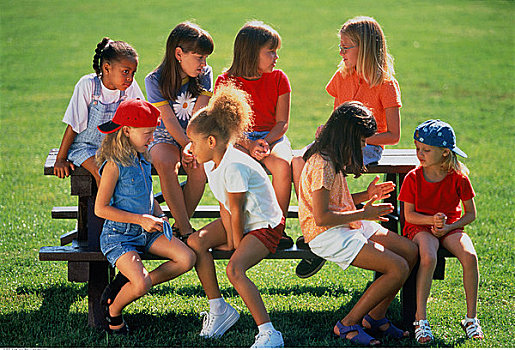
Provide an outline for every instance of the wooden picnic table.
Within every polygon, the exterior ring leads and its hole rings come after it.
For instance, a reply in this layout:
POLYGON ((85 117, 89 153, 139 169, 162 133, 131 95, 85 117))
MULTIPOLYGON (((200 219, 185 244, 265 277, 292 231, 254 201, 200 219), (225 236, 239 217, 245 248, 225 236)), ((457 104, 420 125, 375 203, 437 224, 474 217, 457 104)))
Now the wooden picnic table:
MULTIPOLYGON (((41 247, 38 258, 42 261, 68 261, 68 280, 76 282, 88 282, 88 323, 95 327, 105 327, 105 322, 99 301, 102 292, 105 287, 114 276, 114 269, 110 266, 100 250, 99 238, 102 228, 103 220, 94 215, 94 205, 97 188, 95 180, 85 168, 77 167, 70 175, 70 195, 79 197, 77 206, 67 207, 54 207, 52 211, 52 217, 59 219, 64 218, 77 220, 76 228, 60 237, 61 245, 41 247)), ((393 181, 396 185, 395 192, 386 200, 394 205, 393 219, 384 224, 392 231, 400 232, 404 222, 402 204, 397 201, 398 192, 407 173, 419 164, 414 149, 385 149, 382 158, 377 164, 368 166, 367 173, 377 173, 386 175, 386 181, 393 181)), ((295 244, 292 248, 279 251, 266 257, 270 259, 300 259, 314 257, 313 253, 308 249, 299 248, 295 244)), ((403 301, 403 318, 408 319, 414 318, 414 291, 404 288, 401 297, 403 301)), ((198 206, 193 217, 208 218, 219 217, 219 210, 217 206, 198 206)), ((53 175, 53 169, 58 149, 51 149, 45 163, 44 170, 44 175, 53 175)), ((215 259, 229 259, 233 252, 216 250, 212 252, 215 259)), ((298 217, 298 207, 290 206, 288 215, 289 219, 298 217)), ((441 262, 438 268, 443 277, 444 267, 441 262)), ((143 259, 161 259, 154 256, 146 255, 143 259)), ((170 216, 168 208, 163 205, 163 210, 170 216)), ((156 171, 152 167, 152 175, 157 175, 156 171)), ((300 150, 295 150, 293 154, 300 154, 300 150)), ((445 263, 443 254, 440 260, 445 263)))

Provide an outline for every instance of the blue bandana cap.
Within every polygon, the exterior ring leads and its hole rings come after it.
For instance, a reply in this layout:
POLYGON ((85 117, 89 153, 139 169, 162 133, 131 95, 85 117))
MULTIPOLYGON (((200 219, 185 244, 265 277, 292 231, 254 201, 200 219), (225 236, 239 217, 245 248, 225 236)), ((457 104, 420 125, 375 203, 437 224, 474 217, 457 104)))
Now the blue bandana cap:
POLYGON ((453 128, 449 124, 438 119, 432 119, 424 122, 417 127, 414 133, 414 138, 415 140, 427 145, 447 148, 461 156, 467 158, 467 155, 460 149, 456 145, 456 137, 453 128))

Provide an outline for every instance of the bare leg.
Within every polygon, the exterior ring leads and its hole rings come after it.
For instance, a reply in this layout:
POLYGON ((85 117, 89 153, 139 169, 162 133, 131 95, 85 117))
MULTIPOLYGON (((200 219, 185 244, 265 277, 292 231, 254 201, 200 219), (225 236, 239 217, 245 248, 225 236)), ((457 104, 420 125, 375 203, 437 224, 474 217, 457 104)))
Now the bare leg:
POLYGON ((190 218, 187 208, 184 195, 178 179, 178 174, 180 166, 180 150, 174 145, 164 143, 160 143, 152 147, 151 152, 152 162, 159 175, 162 193, 178 228, 183 235, 193 231, 189 218, 190 218))
POLYGON ((292 178, 294 186, 295 192, 298 199, 299 193, 299 188, 300 178, 305 162, 302 156, 296 156, 292 158, 291 167, 292 165, 292 178))
POLYGON ((467 317, 474 318, 477 316, 477 302, 479 278, 478 260, 477 255, 470 237, 465 232, 458 232, 448 236, 443 240, 442 245, 448 250, 456 256, 462 265, 463 269, 463 280, 465 292, 467 308, 467 317))
POLYGON ((420 259, 420 263, 416 278, 417 302, 417 310, 415 316, 416 321, 427 319, 427 300, 429 296, 433 276, 437 260, 437 252, 439 245, 438 239, 430 233, 426 232, 420 232, 414 237, 413 241, 419 246, 420 259))
MULTIPOLYGON (((409 267, 407 261, 402 257, 373 242, 367 242, 351 264, 354 266, 383 273, 380 277, 372 283, 348 314, 341 320, 342 325, 349 326, 360 323, 363 317, 385 299, 398 292, 404 282, 408 276, 409 272, 409 267)), ((350 332, 346 335, 349 339, 355 336, 358 332, 350 332)), ((339 330, 335 325, 334 330, 335 334, 339 335, 339 330)))
POLYGON ((81 165, 81 166, 87 170, 92 174, 95 179, 97 186, 98 187, 100 183, 100 179, 99 168, 96 163, 94 155, 84 161, 81 165))
POLYGON ((262 159, 262 162, 272 174, 272 185, 277 199, 285 218, 287 217, 291 194, 291 184, 292 180, 291 169, 291 165, 289 159, 280 158, 277 153, 272 152, 268 157, 262 159))
POLYGON ((212 255, 209 251, 210 248, 219 246, 227 242, 227 236, 221 219, 217 219, 189 236, 187 242, 189 247, 191 247, 195 253, 197 257, 195 266, 197 274, 208 299, 213 299, 220 298, 221 295, 217 280, 214 262, 212 255))
POLYGON ((265 307, 260 294, 256 286, 246 275, 246 271, 259 262, 268 255, 269 251, 263 243, 259 239, 252 235, 245 235, 230 260, 226 268, 227 276, 245 303, 252 315, 255 321, 258 326, 267 322, 270 322, 270 318, 265 307))
POLYGON ((170 259, 149 273, 153 286, 175 278, 192 269, 196 261, 196 255, 189 247, 177 238, 174 236, 170 242, 164 235, 161 235, 153 244, 149 250, 150 253, 165 258, 170 259))

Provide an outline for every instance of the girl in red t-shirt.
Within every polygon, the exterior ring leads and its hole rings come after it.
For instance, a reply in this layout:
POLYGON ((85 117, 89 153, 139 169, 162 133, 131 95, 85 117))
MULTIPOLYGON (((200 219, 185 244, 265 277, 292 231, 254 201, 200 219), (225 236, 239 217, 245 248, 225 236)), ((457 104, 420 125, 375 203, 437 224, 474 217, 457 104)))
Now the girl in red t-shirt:
MULTIPOLYGON (((291 145, 285 134, 289 126, 290 112, 290 97, 291 89, 289 81, 285 73, 278 69, 274 69, 278 58, 277 52, 281 44, 281 39, 277 31, 260 21, 252 21, 245 24, 240 30, 235 38, 233 62, 230 68, 217 78, 215 87, 230 81, 250 95, 254 118, 252 132, 247 134, 247 138, 239 142, 239 146, 252 157, 264 165, 272 173, 272 183, 277 199, 286 218, 291 194, 291 164, 292 154, 291 145)), ((279 245, 279 249, 290 248, 293 244, 292 239, 284 235, 279 245)))
POLYGON ((457 147, 454 131, 450 125, 439 120, 428 120, 417 127, 414 136, 420 166, 408 173, 403 183, 398 199, 404 203, 405 224, 403 234, 414 241, 419 246, 420 264, 416 278, 417 296, 416 294, 417 306, 414 323, 416 340, 422 344, 431 342, 434 338, 427 320, 426 309, 437 258, 437 250, 441 245, 455 255, 462 265, 467 308, 467 314, 461 325, 469 338, 482 340, 484 336, 477 318, 477 300, 479 276, 477 255, 470 237, 463 231, 463 227, 475 220, 476 214, 473 189, 467 176, 468 170, 457 158, 456 154, 466 158, 466 154, 457 147), (460 203, 463 203, 464 212, 462 216, 460 203))

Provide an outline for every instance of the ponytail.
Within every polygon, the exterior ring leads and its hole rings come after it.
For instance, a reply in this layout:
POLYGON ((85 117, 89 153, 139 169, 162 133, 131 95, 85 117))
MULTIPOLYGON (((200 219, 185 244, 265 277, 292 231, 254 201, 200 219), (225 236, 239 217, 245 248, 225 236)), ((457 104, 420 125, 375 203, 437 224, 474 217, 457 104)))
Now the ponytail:
POLYGON ((137 59, 138 55, 134 48, 133 48, 127 43, 123 41, 113 41, 108 37, 104 37, 97 45, 93 59, 93 69, 99 78, 102 74, 102 66, 104 62, 110 63, 114 61, 118 61, 124 58, 128 58, 137 59))

